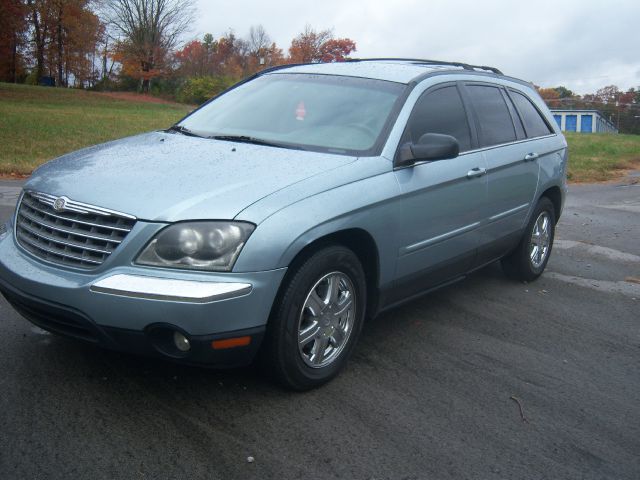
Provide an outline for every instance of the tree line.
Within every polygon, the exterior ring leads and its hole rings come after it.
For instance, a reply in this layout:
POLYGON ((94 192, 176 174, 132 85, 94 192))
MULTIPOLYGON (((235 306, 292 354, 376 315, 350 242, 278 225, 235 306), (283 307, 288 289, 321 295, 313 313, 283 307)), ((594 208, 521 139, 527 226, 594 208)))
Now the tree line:
MULTIPOLYGON (((243 78, 265 68, 282 64, 343 61, 356 51, 356 43, 348 38, 336 38, 332 30, 316 30, 308 25, 294 38, 286 51, 276 44, 262 25, 254 25, 243 38, 230 31, 216 37, 209 33, 197 40, 183 41, 196 16, 194 0, 0 0, 0 81, 110 90, 134 90, 171 97, 186 103, 198 104, 243 78)), ((625 92, 614 86, 605 87, 592 94, 578 96, 566 87, 538 89, 551 108, 594 108, 600 110, 624 133, 640 133, 640 91, 632 88, 625 92)))
POLYGON ((95 54, 95 47, 102 39, 105 33, 104 25, 94 11, 90 0, 0 0, 0 79, 4 81, 37 83, 40 78, 55 79, 59 85, 67 85, 71 76, 77 84, 85 84, 92 76, 91 56, 95 54))
POLYGON ((294 38, 286 51, 276 45, 262 25, 255 25, 243 38, 230 31, 216 38, 211 34, 184 43, 183 39, 194 21, 196 13, 193 0, 0 0, 0 81, 85 88, 135 90, 175 96, 186 102, 198 103, 239 80, 267 67, 290 63, 342 61, 357 49, 355 42, 348 38, 336 38, 332 30, 316 30, 308 26, 294 38))
POLYGON ((599 110, 621 133, 640 134, 640 88, 630 88, 626 92, 613 85, 600 88, 594 93, 579 95, 563 86, 551 88, 543 88, 537 87, 539 93, 551 109, 592 109, 599 110))

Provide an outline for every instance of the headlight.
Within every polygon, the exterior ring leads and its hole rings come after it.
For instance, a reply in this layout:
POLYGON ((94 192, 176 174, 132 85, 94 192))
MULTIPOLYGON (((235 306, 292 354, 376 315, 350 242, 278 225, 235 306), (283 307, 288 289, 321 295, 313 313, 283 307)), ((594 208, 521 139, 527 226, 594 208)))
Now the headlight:
POLYGON ((214 271, 230 271, 247 239, 256 227, 250 223, 234 222, 203 221, 178 223, 161 230, 136 258, 136 264, 155 266, 214 271))

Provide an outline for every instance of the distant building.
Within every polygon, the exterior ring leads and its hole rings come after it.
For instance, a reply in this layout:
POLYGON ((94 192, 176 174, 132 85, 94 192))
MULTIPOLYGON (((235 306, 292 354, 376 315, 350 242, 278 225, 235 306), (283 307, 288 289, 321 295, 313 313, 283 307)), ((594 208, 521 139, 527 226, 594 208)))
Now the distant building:
POLYGON ((618 129, 598 110, 550 109, 555 119, 562 131, 586 133, 618 133, 618 129))

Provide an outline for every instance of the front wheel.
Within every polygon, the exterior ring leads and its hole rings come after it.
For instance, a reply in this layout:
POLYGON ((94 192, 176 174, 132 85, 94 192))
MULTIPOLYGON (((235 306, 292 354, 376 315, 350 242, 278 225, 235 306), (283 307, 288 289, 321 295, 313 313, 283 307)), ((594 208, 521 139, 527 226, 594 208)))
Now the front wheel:
POLYGON ((265 341, 265 351, 271 372, 282 385, 297 390, 306 390, 321 385, 335 376, 344 366, 355 344, 363 323, 366 303, 366 281, 362 266, 357 256, 350 250, 341 246, 331 246, 318 251, 311 256, 290 274, 270 320, 265 341))
POLYGON ((518 247, 508 256, 502 259, 502 265, 506 274, 512 278, 522 281, 533 281, 543 273, 549 259, 553 244, 556 223, 554 206, 548 198, 542 197, 539 201, 527 226, 518 247))

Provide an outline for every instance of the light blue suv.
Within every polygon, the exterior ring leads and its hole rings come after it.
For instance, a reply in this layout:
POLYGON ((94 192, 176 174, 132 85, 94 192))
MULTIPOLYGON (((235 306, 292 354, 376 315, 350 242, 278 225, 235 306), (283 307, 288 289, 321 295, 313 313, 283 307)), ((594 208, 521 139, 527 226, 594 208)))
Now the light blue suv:
POLYGON ((26 184, 14 217, 0 237, 0 290, 21 314, 44 329, 114 349, 161 356, 193 364, 229 367, 250 363, 256 356, 283 385, 302 390, 322 384, 341 371, 352 351, 365 319, 462 277, 500 258, 508 275, 530 282, 543 272, 549 257, 566 190, 567 144, 544 103, 530 84, 503 75, 494 68, 425 60, 375 59, 341 63, 286 66, 263 71, 215 98, 166 131, 153 132, 92 147, 60 157, 37 169, 26 184))

